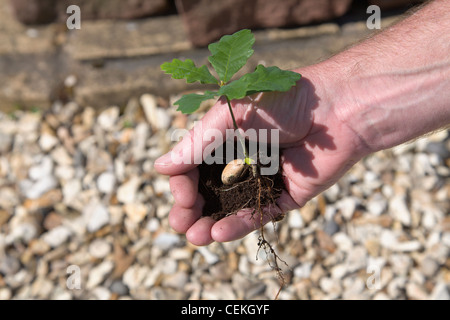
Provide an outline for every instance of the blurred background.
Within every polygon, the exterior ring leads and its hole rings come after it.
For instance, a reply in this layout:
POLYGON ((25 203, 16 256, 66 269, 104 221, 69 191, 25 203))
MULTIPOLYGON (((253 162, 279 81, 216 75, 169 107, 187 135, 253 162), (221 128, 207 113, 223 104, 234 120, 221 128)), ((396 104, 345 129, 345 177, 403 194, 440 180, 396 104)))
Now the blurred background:
MULTIPOLYGON (((171 149, 171 133, 177 128, 188 128, 207 111, 213 102, 205 102, 197 113, 188 116, 177 113, 172 104, 182 94, 200 89, 194 85, 171 79, 160 71, 160 64, 174 58, 192 58, 198 65, 207 63, 207 44, 242 28, 251 28, 256 35, 255 52, 244 72, 261 63, 287 69, 317 63, 376 32, 367 28, 368 6, 374 4, 381 8, 381 28, 391 25, 420 1, 398 0, 353 1, 349 0, 246 0, 139 0, 111 1, 0 0, 0 299, 273 299, 280 287, 275 274, 270 268, 262 250, 258 251, 256 231, 241 240, 196 248, 170 229, 167 217, 173 201, 167 177, 158 175, 153 168, 154 159, 171 149), (67 13, 68 5, 78 5, 81 12, 80 29, 69 29, 67 23, 73 12, 67 13)), ((450 216, 450 139, 448 129, 397 147, 371 155, 357 164, 334 186, 308 203, 303 209, 291 211, 281 223, 266 226, 266 236, 289 266, 284 269, 287 283, 279 299, 450 299, 450 216)))

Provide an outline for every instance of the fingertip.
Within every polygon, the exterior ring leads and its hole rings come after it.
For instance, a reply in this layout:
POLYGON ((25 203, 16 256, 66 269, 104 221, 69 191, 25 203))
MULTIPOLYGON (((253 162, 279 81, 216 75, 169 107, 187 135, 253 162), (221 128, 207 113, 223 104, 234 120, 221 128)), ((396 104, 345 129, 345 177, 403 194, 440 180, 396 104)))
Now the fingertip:
POLYGON ((253 219, 251 215, 251 211, 244 209, 237 213, 226 217, 217 222, 213 227, 211 231, 211 235, 214 240, 218 242, 224 242, 233 241, 241 238, 245 236, 252 231, 255 230, 254 225, 253 219))
POLYGON ((195 245, 199 246, 203 246, 211 244, 214 240, 211 236, 211 230, 214 225, 216 221, 210 217, 202 217, 193 224, 186 233, 186 237, 188 241, 195 245))
POLYGON ((171 176, 169 179, 170 188, 172 193, 174 197, 175 203, 179 206, 186 208, 190 208, 194 206, 194 205, 197 200, 198 192, 198 188, 199 172, 197 168, 194 169, 184 174, 180 175, 171 176))
POLYGON ((186 233, 189 229, 202 215, 202 208, 204 204, 203 196, 199 195, 198 196, 193 206, 189 208, 182 207, 175 203, 170 212, 169 213, 169 225, 177 232, 182 233, 186 233))

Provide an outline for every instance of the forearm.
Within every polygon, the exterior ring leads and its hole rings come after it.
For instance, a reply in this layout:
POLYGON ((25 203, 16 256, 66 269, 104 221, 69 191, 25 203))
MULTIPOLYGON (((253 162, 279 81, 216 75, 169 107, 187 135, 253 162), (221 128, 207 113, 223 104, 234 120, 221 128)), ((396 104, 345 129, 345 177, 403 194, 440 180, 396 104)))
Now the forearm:
POLYGON ((390 28, 317 66, 324 70, 323 74, 331 72, 335 76, 331 76, 333 85, 329 88, 328 96, 335 99, 333 110, 337 117, 351 128, 360 137, 366 148, 370 152, 388 148, 410 140, 431 131, 437 130, 450 124, 450 1, 434 1, 406 19, 390 28))

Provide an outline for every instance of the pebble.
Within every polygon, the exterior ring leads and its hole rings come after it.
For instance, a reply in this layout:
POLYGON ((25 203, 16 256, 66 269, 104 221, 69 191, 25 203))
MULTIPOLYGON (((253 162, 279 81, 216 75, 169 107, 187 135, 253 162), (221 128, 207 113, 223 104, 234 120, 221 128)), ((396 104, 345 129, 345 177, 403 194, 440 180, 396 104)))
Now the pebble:
POLYGON ((56 148, 51 152, 52 159, 58 164, 62 166, 71 166, 73 163, 73 157, 70 156, 68 152, 64 147, 60 146, 56 148))
POLYGON ((98 123, 103 130, 108 131, 112 131, 118 119, 120 111, 118 107, 114 106, 109 108, 105 110, 100 113, 97 119, 98 123))
POLYGON ((66 242, 69 238, 71 236, 71 232, 69 228, 66 227, 61 225, 54 228, 47 232, 47 233, 43 234, 42 239, 49 245, 54 248, 59 246, 66 242))
POLYGON ((128 203, 123 206, 126 215, 130 221, 136 224, 138 224, 142 221, 143 221, 146 216, 148 212, 148 206, 150 205, 146 205, 141 203, 128 203))
POLYGON ((48 133, 44 132, 45 133, 42 133, 39 139, 39 145, 44 152, 48 152, 59 143, 59 139, 53 134, 48 133))
POLYGON ((308 279, 310 276, 312 267, 312 263, 309 262, 305 262, 294 268, 293 273, 294 271, 294 276, 300 279, 308 279))
POLYGON ((57 187, 58 186, 58 182, 55 177, 51 175, 46 176, 42 177, 34 183, 29 180, 25 180, 21 182, 21 186, 22 192, 26 198, 33 199, 37 199, 44 195, 47 192, 57 187))
POLYGON ((88 289, 92 289, 96 287, 101 284, 112 271, 114 267, 114 263, 111 261, 106 260, 102 262, 97 266, 93 268, 90 270, 88 279, 86 284, 86 288, 88 289))
POLYGON ((350 220, 352 218, 355 211, 356 207, 359 203, 359 200, 355 197, 345 197, 337 202, 336 205, 337 207, 341 212, 343 216, 346 220, 350 220))
POLYGON ((439 268, 439 264, 433 259, 429 257, 425 257, 422 261, 420 265, 421 270, 424 276, 425 275, 427 277, 432 277, 437 272, 439 268))
POLYGON ((99 176, 97 180, 97 187, 99 191, 104 193, 106 194, 110 194, 115 190, 116 178, 113 172, 104 172, 99 175, 99 176))
POLYGON ((387 200, 386 199, 381 193, 377 192, 372 195, 368 201, 367 206, 368 212, 376 216, 378 216, 385 212, 387 208, 388 204, 387 200))
POLYGON ((178 243, 180 242, 180 238, 178 235, 170 233, 165 232, 161 232, 154 240, 152 244, 163 250, 165 250, 169 249, 174 246, 178 243))
POLYGON ((62 189, 63 193, 64 203, 68 204, 70 205, 74 200, 78 198, 79 195, 82 190, 82 185, 80 180, 78 179, 71 179, 64 184, 62 189))
POLYGON ((108 209, 104 205, 97 201, 94 200, 89 203, 86 206, 83 210, 83 216, 86 223, 86 227, 88 232, 94 232, 98 230, 105 225, 109 223, 110 219, 108 209))
POLYGON ((401 195, 395 195, 389 202, 389 210, 392 215, 395 219, 399 221, 405 226, 411 226, 411 216, 407 205, 405 196, 401 195))
MULTIPOLYGON (((55 102, 49 111, 35 113, 17 110, 13 118, 0 111, 0 299, 252 299, 273 299, 279 288, 276 276, 267 264, 265 250, 258 250, 257 232, 238 240, 199 247, 189 244, 183 235, 172 232, 167 218, 173 204, 168 177, 157 174, 153 166, 154 159, 172 148, 170 138, 173 128, 189 128, 203 113, 184 115, 178 112, 165 99, 145 93, 139 99, 131 97, 123 111, 115 105, 97 112, 97 107, 55 102), (79 266, 81 273, 82 290, 69 290, 66 286, 68 266, 79 266)), ((290 211, 285 220, 264 229, 266 237, 289 267, 281 265, 289 281, 280 294, 279 299, 450 299, 448 284, 450 276, 446 269, 450 250, 450 221, 447 216, 450 191, 448 185, 450 144, 448 130, 389 150, 377 152, 356 163, 350 171, 321 195, 309 201, 303 208, 290 211), (369 288, 367 282, 376 270, 380 270, 380 288, 369 288)))
POLYGON ((18 272, 20 268, 20 263, 18 259, 12 256, 4 256, 0 261, 0 272, 6 275, 12 275, 18 272))
POLYGON ((111 296, 111 293, 107 288, 103 287, 97 287, 93 289, 92 290, 92 295, 95 300, 110 300, 111 296))
POLYGON ((443 282, 438 282, 431 293, 431 294, 429 297, 430 300, 450 300, 450 293, 448 288, 448 284, 447 284, 443 282))
POLYGON ((11 148, 13 140, 13 136, 9 134, 3 133, 5 132, 0 131, 0 154, 3 154, 9 152, 11 148))
POLYGON ((129 293, 128 287, 121 281, 117 280, 111 284, 110 289, 111 292, 116 294, 119 296, 127 296, 129 293))
POLYGON ((204 258, 207 263, 207 264, 212 265, 218 262, 219 260, 219 256, 213 253, 206 247, 199 247, 197 250, 204 258))
POLYGON ((123 276, 123 282, 130 290, 137 289, 143 282, 146 277, 150 272, 150 271, 149 267, 145 266, 141 266, 137 264, 130 266, 125 272, 123 276))
POLYGON ((100 239, 97 239, 93 240, 89 246, 89 254, 93 257, 98 259, 102 259, 106 257, 110 254, 111 250, 111 245, 107 240, 99 238, 100 239))
POLYGON ((321 277, 319 284, 321 289, 326 293, 330 294, 332 296, 329 298, 338 298, 342 291, 342 289, 339 283, 333 279, 328 277, 323 277, 322 279, 321 277))
POLYGON ((145 94, 141 96, 140 101, 144 111, 147 120, 153 129, 160 130, 167 130, 171 124, 171 117, 167 111, 159 107, 158 109, 156 99, 153 95, 145 94))
POLYGON ((133 177, 126 182, 120 185, 117 190, 117 200, 125 204, 132 203, 135 201, 137 191, 141 183, 141 179, 138 177, 133 177))
POLYGON ((304 225, 302 216, 300 212, 301 211, 297 209, 290 212, 289 211, 288 218, 288 223, 290 227, 291 228, 295 229, 297 228, 299 229, 303 227, 304 225))

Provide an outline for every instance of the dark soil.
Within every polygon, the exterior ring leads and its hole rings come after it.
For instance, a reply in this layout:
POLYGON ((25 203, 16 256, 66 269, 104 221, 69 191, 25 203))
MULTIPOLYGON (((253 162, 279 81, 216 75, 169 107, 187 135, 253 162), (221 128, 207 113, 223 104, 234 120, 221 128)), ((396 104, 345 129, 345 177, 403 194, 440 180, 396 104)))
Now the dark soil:
POLYGON ((231 185, 224 185, 221 180, 221 175, 226 164, 209 164, 203 163, 198 167, 200 172, 199 191, 203 196, 206 202, 203 209, 203 216, 211 216, 214 220, 219 220, 228 215, 233 214, 244 208, 250 208, 255 210, 255 212, 275 202, 279 197, 283 189, 285 188, 281 172, 281 166, 279 166, 278 171, 275 175, 262 175, 258 178, 253 176, 251 168, 247 172, 238 182, 231 185))

